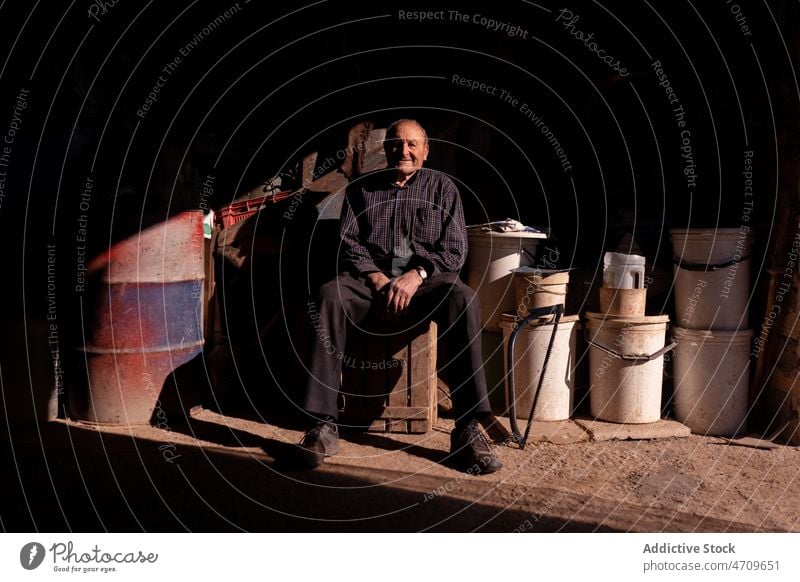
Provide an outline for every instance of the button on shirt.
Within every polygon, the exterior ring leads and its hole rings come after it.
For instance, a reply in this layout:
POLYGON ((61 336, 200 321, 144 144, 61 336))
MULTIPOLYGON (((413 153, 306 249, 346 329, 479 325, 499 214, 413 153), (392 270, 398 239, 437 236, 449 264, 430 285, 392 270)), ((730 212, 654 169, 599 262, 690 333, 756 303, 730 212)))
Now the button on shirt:
POLYGON ((467 248, 463 210, 458 191, 452 180, 442 173, 422 167, 401 187, 394 183, 396 172, 392 169, 379 170, 361 177, 348 186, 342 208, 340 263, 342 269, 358 275, 381 271, 390 276, 395 276, 421 265, 431 276, 443 272, 456 272, 464 265, 467 248))

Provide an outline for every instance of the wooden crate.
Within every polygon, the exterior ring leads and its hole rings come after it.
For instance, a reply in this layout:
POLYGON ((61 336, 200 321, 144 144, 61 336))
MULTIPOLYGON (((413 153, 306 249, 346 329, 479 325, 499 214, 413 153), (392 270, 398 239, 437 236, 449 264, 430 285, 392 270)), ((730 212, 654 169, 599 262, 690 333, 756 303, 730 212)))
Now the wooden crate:
POLYGON ((378 432, 424 433, 430 430, 437 418, 436 323, 430 323, 408 330, 396 326, 374 323, 367 331, 354 329, 350 334, 343 364, 342 394, 344 398, 344 410, 340 420, 341 424, 378 432))

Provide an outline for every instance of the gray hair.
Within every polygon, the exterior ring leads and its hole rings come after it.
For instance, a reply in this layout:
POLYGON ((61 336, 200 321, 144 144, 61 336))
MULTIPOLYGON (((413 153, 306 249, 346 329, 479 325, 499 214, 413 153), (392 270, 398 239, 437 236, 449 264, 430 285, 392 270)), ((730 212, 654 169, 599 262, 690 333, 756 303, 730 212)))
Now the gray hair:
POLYGON ((424 137, 424 143, 427 144, 428 142, 428 136, 426 131, 422 125, 417 121, 413 119, 408 118, 404 118, 395 121, 389 125, 386 131, 386 135, 387 139, 391 136, 396 135, 397 129, 400 125, 407 124, 411 124, 417 126, 422 133, 424 137))

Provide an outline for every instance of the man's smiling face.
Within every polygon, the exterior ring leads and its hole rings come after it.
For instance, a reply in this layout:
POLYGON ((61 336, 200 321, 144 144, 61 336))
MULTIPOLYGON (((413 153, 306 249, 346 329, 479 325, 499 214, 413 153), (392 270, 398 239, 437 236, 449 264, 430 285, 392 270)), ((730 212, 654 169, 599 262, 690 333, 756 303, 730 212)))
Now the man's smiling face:
POLYGON ((408 178, 421 168, 428 155, 429 149, 424 132, 417 124, 408 122, 399 124, 391 134, 387 134, 384 147, 388 164, 387 167, 396 170, 399 178, 408 178))

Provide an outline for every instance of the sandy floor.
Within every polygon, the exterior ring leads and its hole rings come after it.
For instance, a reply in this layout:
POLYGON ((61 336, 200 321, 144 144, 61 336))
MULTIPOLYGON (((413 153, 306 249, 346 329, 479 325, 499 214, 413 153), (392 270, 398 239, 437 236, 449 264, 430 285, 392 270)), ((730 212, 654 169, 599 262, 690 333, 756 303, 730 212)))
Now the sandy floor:
POLYGON ((428 435, 343 434, 342 453, 315 472, 297 470, 292 463, 293 444, 300 440, 300 431, 201 410, 187 423, 167 431, 151 427, 103 428, 57 421, 15 440, 4 458, 7 478, 19 485, 3 500, 2 525, 4 530, 149 531, 569 531, 800 531, 800 497, 796 494, 800 473, 800 449, 789 446, 766 450, 726 445, 721 439, 695 436, 655 440, 533 444, 523 451, 511 446, 497 446, 505 470, 489 476, 471 476, 452 468, 446 459, 451 421, 441 419, 428 435))

